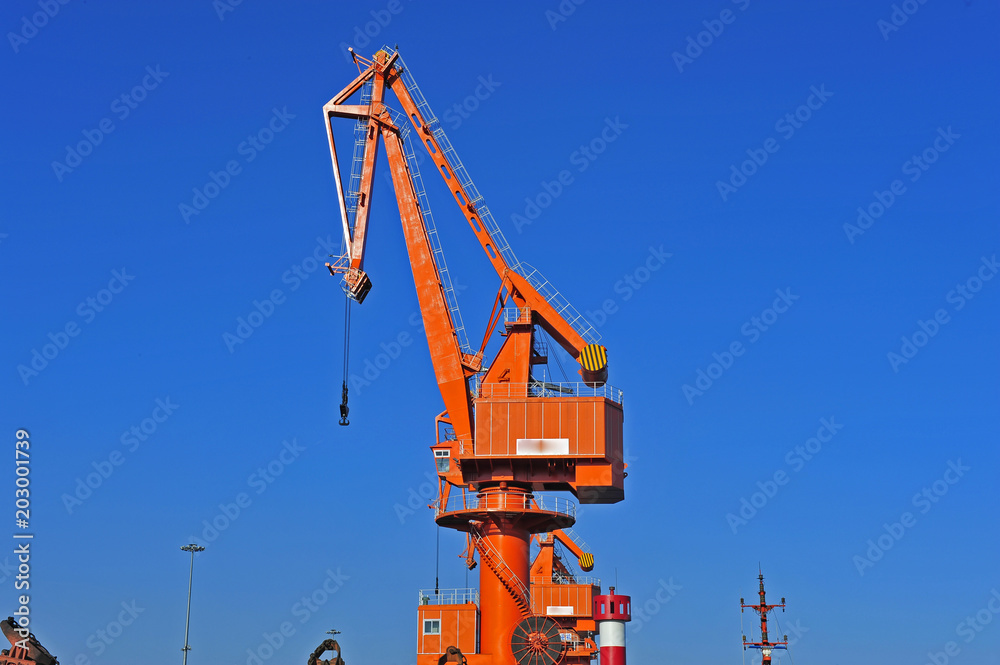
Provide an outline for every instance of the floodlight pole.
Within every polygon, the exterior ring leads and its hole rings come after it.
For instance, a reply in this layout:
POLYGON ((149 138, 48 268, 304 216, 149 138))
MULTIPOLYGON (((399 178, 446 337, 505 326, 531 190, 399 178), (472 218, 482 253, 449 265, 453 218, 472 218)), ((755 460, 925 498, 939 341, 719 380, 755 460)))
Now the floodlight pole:
POLYGON ((189 582, 185 631, 184 646, 182 649, 183 653, 183 665, 187 665, 187 657, 190 647, 188 643, 190 618, 191 598, 193 575, 193 570, 194 554, 205 550, 205 547, 197 545, 193 543, 182 547, 180 549, 191 553, 191 560, 189 576, 189 582))

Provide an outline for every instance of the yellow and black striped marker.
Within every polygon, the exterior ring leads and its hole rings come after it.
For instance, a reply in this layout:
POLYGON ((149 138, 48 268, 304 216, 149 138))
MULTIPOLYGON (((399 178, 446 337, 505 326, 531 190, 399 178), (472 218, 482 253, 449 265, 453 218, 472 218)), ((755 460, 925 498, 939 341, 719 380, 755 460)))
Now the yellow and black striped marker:
POLYGON ((598 344, 588 344, 581 350, 580 359, 581 364, 585 370, 596 373, 604 370, 607 366, 607 352, 605 346, 598 344))

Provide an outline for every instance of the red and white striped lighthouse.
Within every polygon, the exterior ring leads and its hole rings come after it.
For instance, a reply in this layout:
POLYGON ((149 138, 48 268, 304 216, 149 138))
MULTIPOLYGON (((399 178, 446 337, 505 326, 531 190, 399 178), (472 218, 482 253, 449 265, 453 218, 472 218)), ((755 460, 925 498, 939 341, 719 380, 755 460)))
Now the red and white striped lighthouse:
POLYGON ((630 596, 615 595, 615 587, 611 586, 607 595, 598 595, 593 598, 594 605, 593 618, 597 623, 599 632, 600 652, 599 665, 626 665, 625 636, 625 623, 630 621, 630 596))

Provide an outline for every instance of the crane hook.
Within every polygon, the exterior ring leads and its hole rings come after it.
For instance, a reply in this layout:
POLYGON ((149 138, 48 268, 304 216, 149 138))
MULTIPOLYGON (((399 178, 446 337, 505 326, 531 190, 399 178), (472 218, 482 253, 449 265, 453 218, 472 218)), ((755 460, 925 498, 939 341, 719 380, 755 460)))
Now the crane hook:
POLYGON ((347 382, 344 380, 342 390, 342 401, 340 405, 340 419, 339 423, 341 426, 345 426, 349 425, 348 414, 349 414, 348 399, 348 389, 347 382))

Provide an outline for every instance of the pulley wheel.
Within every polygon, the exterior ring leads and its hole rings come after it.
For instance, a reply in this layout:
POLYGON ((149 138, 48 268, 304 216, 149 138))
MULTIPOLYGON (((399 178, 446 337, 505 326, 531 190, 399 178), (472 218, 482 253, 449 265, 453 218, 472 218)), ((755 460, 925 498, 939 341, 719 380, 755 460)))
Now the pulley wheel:
POLYGON ((518 665, 556 665, 562 660, 564 648, 560 635, 559 625, 552 619, 544 616, 528 616, 517 624, 513 631, 511 639, 511 649, 518 665))

